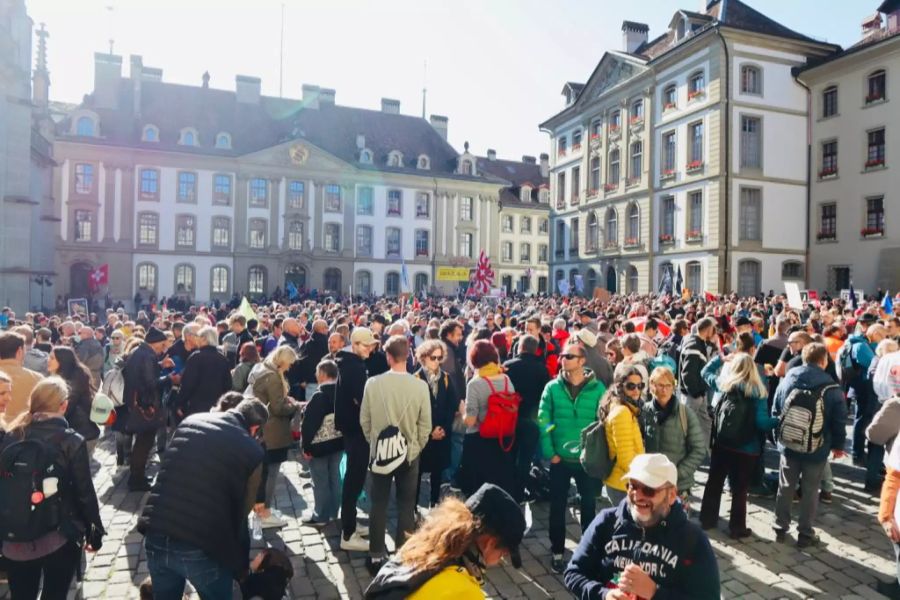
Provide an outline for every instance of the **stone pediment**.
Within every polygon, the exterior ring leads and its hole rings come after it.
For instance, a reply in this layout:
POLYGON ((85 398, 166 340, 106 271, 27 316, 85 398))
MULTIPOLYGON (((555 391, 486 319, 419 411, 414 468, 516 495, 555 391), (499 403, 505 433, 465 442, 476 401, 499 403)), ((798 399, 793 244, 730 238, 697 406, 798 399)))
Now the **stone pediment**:
POLYGON ((595 99, 611 89, 641 74, 646 71, 646 67, 638 60, 631 59, 614 53, 606 53, 600 62, 586 85, 586 89, 580 99, 584 101, 589 101, 595 99))
POLYGON ((349 165, 331 154, 305 140, 291 140, 275 146, 241 156, 242 162, 291 168, 300 168, 315 171, 346 170, 349 165))

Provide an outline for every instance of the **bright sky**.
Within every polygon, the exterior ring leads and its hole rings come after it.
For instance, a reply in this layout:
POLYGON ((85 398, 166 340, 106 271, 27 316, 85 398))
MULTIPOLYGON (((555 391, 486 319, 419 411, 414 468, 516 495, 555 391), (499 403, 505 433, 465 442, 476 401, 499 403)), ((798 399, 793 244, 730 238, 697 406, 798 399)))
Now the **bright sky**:
MULTIPOLYGON (((403 114, 421 115, 424 65, 427 60, 427 112, 449 116, 449 140, 460 152, 466 140, 479 156, 494 147, 502 159, 547 152, 548 138, 538 131, 537 124, 562 108, 561 88, 566 80, 585 81, 606 49, 621 49, 621 24, 624 19, 649 23, 651 39, 663 32, 676 9, 699 10, 701 0, 361 0, 25 0, 35 24, 45 22, 49 33, 49 60, 52 100, 76 102, 92 90, 94 51, 108 51, 110 37, 115 39, 115 53, 122 55, 126 76, 129 54, 142 54, 145 66, 162 68, 164 82, 200 85, 203 71, 211 73, 211 87, 232 90, 236 73, 261 77, 264 95, 279 94, 279 45, 282 4, 284 8, 284 96, 299 97, 303 83, 335 88, 337 104, 378 109, 382 97, 400 99, 403 114)), ((880 0, 826 0, 829 9, 822 10, 822 0, 744 0, 758 10, 802 33, 847 47, 859 38, 861 19, 875 11, 880 0)))

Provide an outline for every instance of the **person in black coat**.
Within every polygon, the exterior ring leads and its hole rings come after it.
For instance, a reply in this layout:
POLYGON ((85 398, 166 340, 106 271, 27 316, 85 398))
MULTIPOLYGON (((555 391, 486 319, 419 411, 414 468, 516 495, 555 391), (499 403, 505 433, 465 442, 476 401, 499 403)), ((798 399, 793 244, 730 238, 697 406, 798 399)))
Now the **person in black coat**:
POLYGON ((312 333, 300 348, 298 354, 299 358, 296 364, 299 372, 300 385, 303 389, 305 396, 311 398, 317 386, 316 369, 321 360, 328 354, 328 327, 326 321, 320 319, 313 322, 312 333))
POLYGON ((519 408, 515 439, 516 485, 514 497, 520 503, 524 498, 524 490, 538 446, 540 437, 540 429, 537 423, 537 413, 541 396, 546 385, 551 379, 544 359, 537 354, 539 347, 539 338, 526 334, 518 338, 518 356, 503 364, 514 388, 521 396, 522 400, 519 408))
POLYGON ((64 599, 80 564, 82 544, 92 552, 100 549, 105 532, 101 520, 98 501, 92 480, 87 447, 82 436, 70 428, 64 417, 67 407, 68 387, 61 377, 49 377, 37 383, 30 396, 29 409, 10 422, 0 444, 1 451, 22 440, 39 440, 51 448, 58 477, 45 479, 42 484, 45 501, 50 502, 54 493, 59 494, 60 516, 58 526, 34 540, 14 542, 5 539, 2 546, 12 596, 16 598, 37 598, 43 577, 43 591, 40 598, 64 599), (50 479, 56 479, 54 492, 51 484, 50 479))
POLYGON ((211 326, 204 326, 189 340, 194 350, 189 356, 180 378, 181 386, 178 395, 178 407, 175 414, 180 418, 200 412, 209 412, 221 395, 231 390, 232 384, 230 361, 217 350, 216 343, 218 335, 216 329, 211 326))
MULTIPOLYGON (((282 328, 282 334, 278 346, 286 345, 292 348, 299 358, 301 350, 301 338, 302 328, 299 322, 293 318, 288 318, 283 321, 282 328)), ((299 360, 294 362, 285 374, 285 378, 289 386, 289 390, 288 395, 297 400, 305 400, 304 379, 304 374, 299 360)))
POLYGON ((428 441, 422 451, 419 462, 419 481, 416 497, 418 502, 422 476, 426 473, 430 474, 430 507, 436 506, 439 499, 442 473, 450 465, 451 451, 451 438, 454 416, 459 406, 458 395, 448 374, 442 370, 441 365, 446 356, 446 345, 438 340, 426 340, 416 350, 417 362, 423 366, 413 374, 428 384, 430 396, 432 421, 432 432, 428 441))
POLYGON ((233 580, 242 578, 248 573, 249 539, 246 516, 251 511, 261 479, 261 468, 264 452, 256 437, 268 418, 268 411, 263 403, 255 399, 245 399, 234 408, 222 413, 201 413, 188 416, 175 431, 168 450, 162 458, 159 475, 138 522, 138 531, 145 535, 145 547, 151 579, 157 597, 182 597, 185 580, 183 572, 168 566, 189 561, 193 566, 190 572, 204 576, 190 581, 202 598, 231 598, 233 580))
POLYGON ((340 505, 341 489, 340 466, 344 444, 343 437, 334 426, 334 411, 338 366, 333 360, 325 359, 316 366, 317 386, 306 407, 301 426, 301 441, 304 457, 308 459, 313 488, 314 504, 313 509, 302 516, 302 522, 308 525, 321 526, 337 518, 340 505))

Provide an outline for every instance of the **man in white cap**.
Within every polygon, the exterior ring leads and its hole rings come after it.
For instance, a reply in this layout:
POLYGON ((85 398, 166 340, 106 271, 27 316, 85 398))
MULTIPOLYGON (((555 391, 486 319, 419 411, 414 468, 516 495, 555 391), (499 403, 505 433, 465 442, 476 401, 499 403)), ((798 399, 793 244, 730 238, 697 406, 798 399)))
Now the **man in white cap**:
POLYGON ((720 598, 720 580, 717 562, 708 539, 698 525, 689 521, 678 499, 676 465, 662 454, 644 454, 635 457, 623 479, 628 481, 628 496, 618 506, 602 511, 586 530, 565 572, 565 586, 577 598, 604 598, 608 600, 665 597, 711 600, 720 598))

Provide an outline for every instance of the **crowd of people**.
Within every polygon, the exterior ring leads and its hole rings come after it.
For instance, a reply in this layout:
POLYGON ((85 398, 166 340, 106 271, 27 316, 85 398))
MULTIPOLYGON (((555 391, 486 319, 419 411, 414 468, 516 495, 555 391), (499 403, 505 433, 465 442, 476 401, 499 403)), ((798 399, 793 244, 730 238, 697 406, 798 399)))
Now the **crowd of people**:
MULTIPOLYGON (((129 314, 121 307, 87 317, 29 313, 20 318, 4 308, 10 326, 0 334, 0 549, 13 600, 65 598, 85 552, 100 549, 105 532, 89 467, 99 439, 111 436, 130 493, 149 494, 139 520, 151 578, 141 590, 145 597, 180 598, 188 581, 203 598, 228 598, 236 581, 247 594, 279 598, 294 572, 270 557, 250 563, 250 540, 295 518, 278 510, 275 493, 283 463, 296 460, 313 485, 313 502, 299 519, 314 528, 340 520, 340 550, 366 555, 370 598, 478 597, 484 570, 504 560, 521 567, 520 543, 533 527, 531 503, 549 501, 549 565, 577 598, 720 598, 718 567, 705 531, 718 528, 723 491, 731 492, 726 531, 735 544, 757 535, 809 549, 823 545, 814 528, 818 504, 835 502, 830 461, 843 458, 848 445, 852 462, 864 475, 864 491, 881 495, 879 521, 900 555, 900 528, 895 517, 900 483, 900 377, 900 320, 874 300, 853 305, 836 298, 790 307, 783 296, 682 298, 665 295, 616 295, 606 300, 552 296, 487 300, 443 298, 349 302, 325 298, 289 304, 192 306, 129 314), (774 532, 752 531, 746 519, 749 496, 774 498, 774 532), (565 555, 571 506, 583 531, 573 556, 565 555), (392 486, 396 508, 393 555, 386 542, 392 486), (779 453, 777 471, 767 472, 763 458, 768 448, 779 453), (709 472, 704 488, 694 482, 700 467, 709 472), (852 440, 845 440, 849 413, 853 413, 852 440)), ((879 592, 900 599, 900 582, 878 582, 879 592)))

